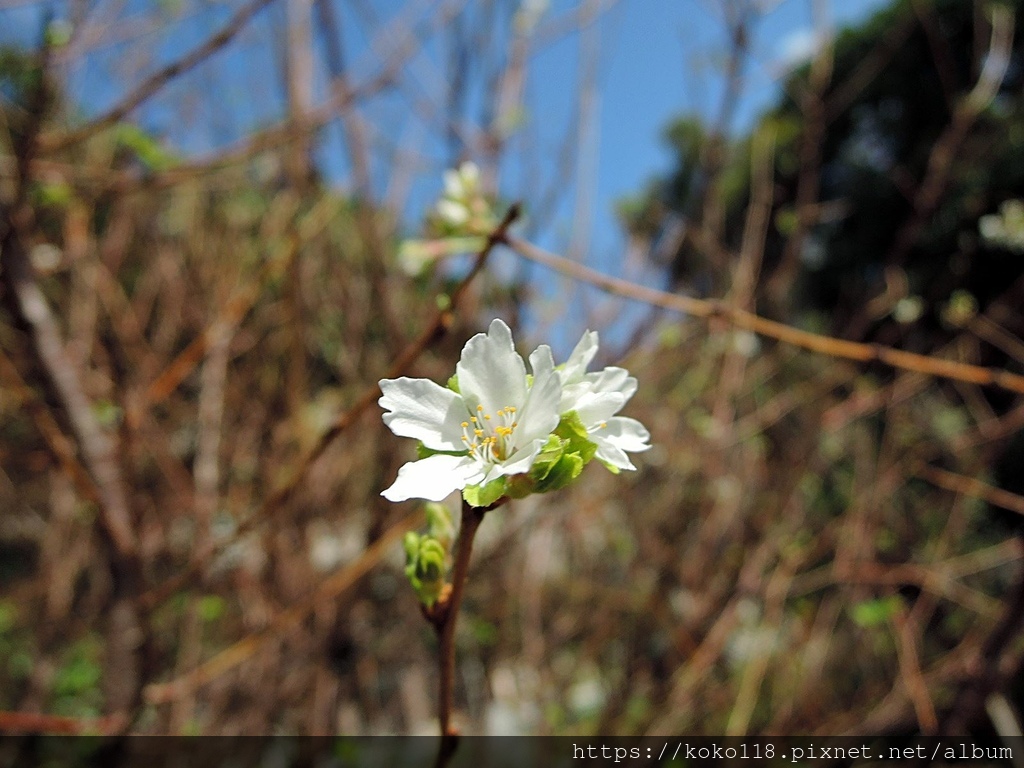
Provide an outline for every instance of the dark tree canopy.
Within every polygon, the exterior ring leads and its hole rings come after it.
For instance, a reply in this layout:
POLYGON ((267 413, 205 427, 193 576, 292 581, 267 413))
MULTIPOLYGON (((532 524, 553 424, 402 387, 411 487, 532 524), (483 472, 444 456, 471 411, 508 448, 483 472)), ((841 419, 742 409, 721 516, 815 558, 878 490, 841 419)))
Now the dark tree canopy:
MULTIPOLYGON (((976 115, 961 115, 990 55, 991 14, 980 4, 949 0, 915 4, 900 0, 859 27, 841 32, 835 40, 833 69, 817 103, 821 117, 817 162, 808 163, 805 143, 815 138, 815 102, 810 63, 788 76, 780 103, 761 119, 755 130, 773 129, 775 137, 774 214, 765 251, 760 310, 788 319, 813 311, 826 314, 825 325, 835 334, 902 344, 927 352, 950 337, 941 320, 943 309, 959 290, 972 294, 982 312, 1000 303, 998 321, 1012 330, 1022 331, 1020 313, 1007 311, 1024 302, 1024 260, 1005 239, 982 237, 978 227, 982 216, 999 213, 1003 203, 1024 197, 1024 124, 1022 106, 1024 35, 1014 35, 1010 62, 996 96, 976 115), (818 193, 803 214, 807 225, 799 232, 798 198, 802 175, 815 174, 818 193), (892 310, 905 297, 921 308, 919 320, 894 322, 892 310), (773 279, 782 289, 770 296, 773 279), (795 250, 787 267, 786 247, 795 250)), ((638 199, 623 204, 621 212, 632 232, 656 240, 670 223, 700 224, 706 202, 699 193, 717 194, 726 212, 722 238, 727 246, 738 246, 749 192, 750 136, 731 141, 718 185, 707 186, 703 173, 711 142, 701 121, 684 117, 667 129, 667 137, 677 156, 676 167, 638 199)), ((701 291, 705 285, 728 286, 728 274, 700 274, 708 267, 698 242, 686 237, 670 259, 671 274, 677 287, 701 291)), ((1012 11, 1019 19, 1024 3, 1011 2, 1012 11)))

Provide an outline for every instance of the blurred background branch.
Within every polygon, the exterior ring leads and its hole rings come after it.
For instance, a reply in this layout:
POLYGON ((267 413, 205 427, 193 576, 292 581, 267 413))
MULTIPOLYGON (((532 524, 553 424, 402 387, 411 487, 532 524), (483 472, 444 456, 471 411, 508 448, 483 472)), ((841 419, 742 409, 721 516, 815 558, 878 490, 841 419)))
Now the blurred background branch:
POLYGON ((176 733, 436 733, 436 641, 404 579, 400 537, 422 519, 414 503, 396 509, 378 496, 408 457, 374 414, 381 376, 419 375, 444 383, 465 340, 498 316, 564 361, 581 330, 591 327, 640 382, 628 412, 652 427, 652 449, 614 483, 596 467, 576 487, 493 511, 476 539, 454 647, 451 718, 466 733, 986 734, 1022 720, 1024 467, 1024 41, 1015 31, 1024 3, 905 0, 644 3, 577 0, 302 0, 18 3, 0 7, 0 731, 176 733), (449 188, 479 180, 465 201, 449 188))

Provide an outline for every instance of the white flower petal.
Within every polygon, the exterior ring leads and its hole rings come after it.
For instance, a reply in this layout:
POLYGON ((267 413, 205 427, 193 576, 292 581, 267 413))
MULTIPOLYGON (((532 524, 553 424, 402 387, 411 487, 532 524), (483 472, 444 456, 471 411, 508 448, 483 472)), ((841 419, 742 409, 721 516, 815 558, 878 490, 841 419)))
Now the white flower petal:
POLYGON ((591 383, 584 381, 580 381, 573 384, 570 384, 563 387, 559 406, 559 413, 564 413, 575 410, 580 399, 585 395, 591 393, 591 383))
POLYGON ((483 413, 494 415, 501 409, 509 406, 520 407, 526 399, 527 391, 525 363, 515 350, 510 330, 506 324, 495 318, 486 334, 477 334, 468 341, 463 350, 461 358, 456 368, 460 392, 470 412, 475 414, 477 405, 483 405, 483 413))
POLYGON ((387 412, 382 419, 395 435, 419 439, 425 446, 434 450, 459 451, 466 449, 461 440, 462 432, 461 423, 469 417, 463 399, 456 393, 429 380, 403 377, 395 380, 381 380, 380 385, 383 395, 378 402, 387 412))
POLYGON ((436 208, 437 213, 443 221, 454 226, 458 226, 468 221, 470 215, 468 210, 465 205, 446 198, 437 201, 436 208))
POLYGON ((603 392, 599 393, 589 392, 580 397, 576 405, 576 412, 582 422, 588 429, 609 419, 622 408, 625 402, 624 396, 618 392, 603 392))
POLYGON ((418 498, 434 501, 441 501, 451 493, 468 485, 478 482, 482 475, 480 463, 469 456, 455 456, 440 454, 417 461, 407 463, 400 468, 397 478, 391 487, 382 492, 382 496, 393 502, 403 501, 412 498, 418 498))
POLYGON ((524 446, 517 451, 504 462, 496 466, 494 476, 509 476, 528 472, 545 444, 546 439, 537 439, 524 446))
POLYGON ((595 454, 596 458, 604 462, 620 469, 631 470, 635 470, 635 466, 631 462, 626 454, 620 449, 602 438, 595 436, 595 442, 597 446, 597 450, 595 454))
POLYGON ((531 370, 535 378, 545 374, 549 375, 554 369, 554 361, 551 349, 548 345, 540 345, 534 352, 530 354, 529 359, 531 370))
POLYGON ((463 183, 460 174, 454 170, 448 170, 443 173, 444 194, 450 198, 457 199, 461 197, 463 192, 463 183))
POLYGON ((584 380, 591 385, 592 391, 599 392, 613 391, 622 393, 627 401, 635 394, 637 387, 637 380, 629 375, 627 370, 617 367, 606 367, 603 371, 586 374, 584 380))
POLYGON ((480 173, 477 165, 471 161, 465 161, 460 165, 458 173, 464 190, 469 193, 474 190, 479 180, 480 173))
POLYGON ((559 378, 551 367, 547 367, 542 355, 537 355, 538 350, 531 357, 531 364, 538 366, 539 373, 536 374, 525 403, 516 415, 518 424, 513 434, 513 450, 537 439, 545 440, 559 423, 559 406, 561 395, 561 387, 559 378))
POLYGON ((648 450, 651 446, 649 445, 650 435, 647 429, 637 420, 626 417, 615 417, 607 420, 605 427, 599 429, 598 433, 603 441, 624 451, 637 452, 648 450))
POLYGON ((597 331, 586 331, 582 336, 562 369, 562 380, 567 384, 574 383, 583 377, 584 373, 596 354, 598 349, 599 340, 597 331))

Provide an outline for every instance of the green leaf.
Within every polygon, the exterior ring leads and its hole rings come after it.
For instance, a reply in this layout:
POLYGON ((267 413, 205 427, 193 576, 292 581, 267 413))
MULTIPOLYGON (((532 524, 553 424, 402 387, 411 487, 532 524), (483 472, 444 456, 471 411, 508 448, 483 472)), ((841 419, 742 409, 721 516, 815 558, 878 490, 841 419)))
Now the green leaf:
POLYGON ((56 20, 49 23, 45 32, 45 38, 48 45, 53 48, 61 48, 65 46, 70 42, 73 31, 72 25, 66 21, 60 20, 56 20))
POLYGON ((6 601, 0 601, 0 637, 13 630, 16 624, 17 616, 17 611, 13 603, 14 602, 6 601))
POLYGON ((507 479, 504 477, 500 477, 483 486, 467 486, 463 491, 463 497, 467 504, 474 507, 487 507, 506 495, 507 487, 507 479))
POLYGON ((99 400, 92 404, 92 410, 95 417, 102 427, 110 429, 116 427, 120 424, 123 414, 122 408, 107 400, 99 400))
POLYGON ((121 147, 130 150, 146 171, 155 172, 168 168, 174 163, 174 159, 160 144, 158 140, 136 126, 130 124, 122 123, 115 128, 116 143, 121 147))
POLYGON ((851 616, 854 622, 862 627, 874 627, 885 623, 900 609, 902 602, 898 596, 892 595, 883 598, 865 601, 854 605, 851 610, 851 616))
POLYGON ((197 607, 198 614, 202 621, 207 622, 211 622, 215 621, 222 616, 226 608, 226 603, 224 599, 216 595, 205 595, 199 599, 197 607))
POLYGON ((69 185, 61 181, 62 182, 42 182, 32 190, 39 203, 44 206, 65 207, 73 200, 73 190, 69 185))
POLYGON ((494 624, 482 618, 471 618, 467 622, 476 642, 483 647, 492 647, 497 644, 500 634, 498 627, 494 624))

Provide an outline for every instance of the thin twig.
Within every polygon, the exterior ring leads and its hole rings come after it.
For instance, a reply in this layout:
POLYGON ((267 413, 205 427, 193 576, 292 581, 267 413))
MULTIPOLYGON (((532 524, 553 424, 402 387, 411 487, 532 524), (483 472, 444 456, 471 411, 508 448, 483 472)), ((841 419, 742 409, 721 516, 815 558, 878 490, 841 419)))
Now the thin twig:
MULTIPOLYGON (((986 698, 999 685, 999 672, 1004 655, 1009 653, 1015 639, 1020 635, 1024 621, 1024 570, 1018 576, 1018 582, 1011 597, 1006 603, 1003 616, 970 663, 970 675, 958 692, 953 705, 939 723, 940 735, 958 735, 964 732, 971 719, 983 711, 986 698)), ((1024 555, 1024 538, 1018 538, 1016 542, 1020 553, 1024 555)))
POLYGON ((120 102, 101 116, 81 127, 68 133, 41 137, 41 148, 46 152, 57 152, 79 143, 121 120, 174 79, 192 69, 231 41, 252 17, 273 0, 254 0, 236 13, 226 25, 219 31, 184 56, 169 64, 148 78, 120 102))
POLYGON ((456 546, 456 555, 452 573, 451 589, 438 609, 428 616, 434 626, 439 638, 439 716, 442 741, 436 765, 446 765, 453 752, 458 732, 451 724, 454 700, 455 650, 455 633, 458 614, 463 598, 476 533, 487 512, 499 507, 508 502, 506 497, 487 507, 473 507, 463 501, 461 525, 456 546))
POLYGON ((279 639, 296 628, 318 606, 330 600, 336 600, 354 586, 358 580, 381 560, 389 548, 419 521, 418 511, 396 523, 362 553, 356 560, 328 577, 310 594, 273 618, 264 629, 246 636, 187 673, 167 682, 147 685, 143 692, 146 701, 152 704, 166 703, 188 694, 209 683, 250 658, 270 640, 279 639))
POLYGON ((767 319, 716 300, 701 299, 667 292, 612 277, 544 250, 522 239, 508 235, 505 239, 511 248, 525 258, 614 294, 699 318, 721 317, 730 321, 733 325, 779 341, 826 355, 862 362, 879 362, 893 368, 917 372, 934 377, 996 387, 1024 395, 1024 377, 1001 369, 993 369, 907 352, 876 344, 849 341, 810 332, 767 319))
MULTIPOLYGON (((490 253, 497 244, 506 240, 508 229, 520 216, 520 205, 513 204, 476 256, 473 267, 450 295, 446 307, 439 309, 432 320, 423 331, 396 359, 384 378, 394 378, 403 374, 413 362, 421 356, 430 345, 441 338, 452 324, 455 311, 472 281, 482 270, 490 253)), ((354 423, 382 394, 378 383, 366 389, 360 397, 321 435, 316 444, 299 462, 289 479, 268 496, 257 512, 239 525, 238 534, 244 533, 269 517, 274 510, 287 503, 301 483, 310 467, 339 436, 354 423)), ((153 606, 168 598, 205 567, 205 558, 193 560, 189 567, 142 597, 143 606, 153 606)))
POLYGON ((439 629, 439 665, 440 675, 439 698, 439 714, 442 737, 452 736, 458 733, 451 727, 451 719, 454 697, 455 628, 464 593, 475 536, 486 511, 470 506, 463 501, 462 519, 452 577, 452 588, 443 612, 444 618, 439 629))
POLYGON ((100 493, 93 479, 79 461, 75 453, 75 448, 71 440, 64 434, 56 420, 37 394, 26 384, 14 364, 0 348, 0 381, 8 391, 12 392, 22 400, 22 405, 28 412, 51 452, 71 480, 76 490, 83 498, 100 506, 101 500, 100 493))
POLYGON ((892 619, 893 628, 896 635, 897 660, 906 691, 912 702, 921 732, 927 736, 934 736, 938 727, 938 721, 933 703, 926 683, 922 674, 918 649, 920 634, 914 621, 907 616, 905 609, 901 606, 892 619))
POLYGON ((114 715, 98 718, 79 718, 35 713, 0 711, 0 733, 40 734, 44 733, 64 735, 90 735, 115 733, 123 729, 126 722, 124 715, 114 715))
POLYGON ((1024 515, 1024 497, 985 483, 977 479, 925 464, 923 464, 914 472, 917 476, 939 487, 966 496, 983 500, 994 506, 1024 515))
POLYGON ((118 462, 114 442, 98 422, 75 365, 66 350, 59 325, 41 288, 24 246, 35 226, 34 213, 26 201, 31 179, 31 163, 38 145, 36 136, 41 127, 48 92, 48 49, 45 49, 33 121, 19 156, 19 181, 15 202, 4 217, 5 229, 0 250, 0 278, 6 286, 14 314, 28 331, 32 350, 40 364, 47 383, 57 397, 66 414, 87 467, 99 493, 103 528, 120 558, 135 559, 137 552, 137 544, 127 494, 118 462))

